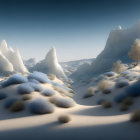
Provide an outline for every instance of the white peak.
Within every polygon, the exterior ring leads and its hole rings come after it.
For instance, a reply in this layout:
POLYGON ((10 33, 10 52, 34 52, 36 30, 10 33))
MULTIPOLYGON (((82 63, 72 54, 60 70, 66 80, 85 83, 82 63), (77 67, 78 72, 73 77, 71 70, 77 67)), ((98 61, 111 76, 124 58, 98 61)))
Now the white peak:
POLYGON ((7 44, 5 40, 3 40, 1 44, 1 51, 7 51, 8 47, 7 48, 7 44))
MULTIPOLYGON (((1 54, 1 56, 0 63, 4 63, 4 61, 7 65, 7 68, 5 68, 7 71, 8 67, 10 72, 13 67, 13 69, 14 71, 19 72, 24 72, 22 73, 27 72, 28 72, 28 71, 24 65, 19 51, 17 48, 15 50, 10 47, 8 47, 6 42, 4 39, 1 44, 0 50, 1 54), (10 63, 8 66, 8 62, 10 63), (11 67, 12 64, 12 68, 11 67)), ((4 68, 4 65, 3 66, 4 68)))
POLYGON ((43 72, 47 74, 55 74, 58 78, 62 78, 67 79, 67 78, 61 66, 58 62, 56 53, 56 49, 55 48, 51 48, 47 54, 44 60, 41 61, 34 66, 33 70, 35 71, 39 71, 43 72))
MULTIPOLYGON (((48 61, 50 61, 51 59, 51 62, 56 63, 58 62, 56 54, 56 50, 57 49, 54 48, 50 49, 50 50, 47 54, 45 59, 48 61)), ((48 62, 48 63, 49 63, 50 62, 48 62)))

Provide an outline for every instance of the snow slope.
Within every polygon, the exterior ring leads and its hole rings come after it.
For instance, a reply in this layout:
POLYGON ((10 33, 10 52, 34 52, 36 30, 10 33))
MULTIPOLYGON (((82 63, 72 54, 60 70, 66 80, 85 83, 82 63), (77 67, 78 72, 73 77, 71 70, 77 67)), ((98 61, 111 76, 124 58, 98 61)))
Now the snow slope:
POLYGON ((29 69, 35 65, 37 64, 37 60, 35 58, 31 58, 27 60, 24 60, 24 62, 25 66, 29 69))
POLYGON ((3 40, 1 44, 0 51, 0 59, 1 57, 0 62, 1 66, 0 70, 2 73, 9 72, 13 72, 13 71, 17 72, 21 72, 23 73, 28 72, 28 71, 24 65, 20 54, 18 49, 14 50, 12 48, 8 48, 7 44, 5 40, 3 40))
POLYGON ((47 54, 44 60, 43 60, 38 63, 33 67, 32 66, 31 71, 38 71, 48 74, 54 74, 59 78, 65 78, 66 80, 66 76, 62 68, 58 62, 56 54, 56 52, 55 48, 52 48, 47 54))
POLYGON ((94 58, 90 58, 92 59, 83 59, 71 61, 65 62, 60 62, 60 64, 62 67, 67 76, 71 75, 72 73, 76 71, 79 67, 86 63, 91 64, 94 60, 94 58))
MULTIPOLYGON (((95 93, 95 95, 89 98, 82 98, 85 93, 86 89, 89 85, 85 86, 76 88, 77 93, 75 94, 74 98, 77 102, 75 105, 69 108, 64 108, 52 104, 50 104, 54 106, 54 112, 47 114, 39 115, 41 114, 35 114, 31 113, 29 109, 29 105, 38 99, 48 102, 52 97, 48 96, 44 96, 41 91, 35 91, 30 93, 31 99, 24 101, 25 106, 24 110, 17 112, 11 112, 10 109, 7 109, 3 106, 7 99, 2 99, 0 103, 0 113, 1 111, 0 120, 0 139, 5 140, 13 139, 17 140, 21 139, 22 140, 28 139, 39 140, 40 138, 43 140, 50 139, 55 140, 62 139, 60 140, 70 139, 74 139, 72 140, 78 139, 83 140, 87 139, 104 140, 104 139, 111 140, 126 140, 124 139, 130 140, 139 139, 140 135, 139 130, 139 122, 133 123, 130 120, 131 113, 134 109, 138 109, 140 105, 139 101, 140 97, 132 98, 133 104, 129 105, 128 110, 122 111, 120 109, 120 104, 114 102, 114 98, 118 93, 124 91, 125 87, 119 88, 114 87, 114 88, 110 94, 105 94, 101 92, 95 93), (102 98, 111 102, 112 106, 109 108, 105 108, 101 105, 97 105, 97 101, 102 98), (58 121, 58 117, 64 114, 71 116, 71 121, 67 123, 63 124, 58 121)), ((13 85, 9 86, 0 89, 1 94, 5 94, 8 96, 5 98, 17 97, 19 101, 22 99, 22 95, 18 93, 17 87, 21 85, 13 85)), ((51 95, 53 96, 68 99, 70 98, 62 95, 62 93, 55 89, 53 84, 51 80, 51 82, 41 83, 36 83, 49 91, 53 91, 57 95, 51 95)), ((130 70, 130 72, 125 72, 126 76, 125 79, 130 74, 134 73, 140 76, 140 67, 138 66, 135 68, 130 70)), ((120 74, 109 77, 107 78, 115 82, 118 78, 124 78, 124 73, 120 74)), ((138 81, 137 76, 133 81, 128 81, 131 86, 132 84, 138 81)), ((29 84, 29 81, 23 81, 26 82, 20 84, 29 84)), ((41 76, 42 75, 40 72, 40 78, 46 78, 41 76)), ((36 80, 36 73, 33 78, 36 80)), ((24 79, 20 74, 19 78, 24 79)), ((53 82, 58 82, 55 78, 53 82)), ((32 82, 27 86, 32 86, 32 82)), ((63 83, 62 81, 58 83, 61 85, 63 83)), ((96 81, 94 86, 98 86, 97 85, 96 81)), ((107 73, 103 74, 107 76, 107 73)), ((28 80, 30 79, 28 75, 28 80)), ((64 103, 69 103, 68 101, 64 103)), ((39 109, 42 110, 42 108, 39 109)))
MULTIPOLYGON (((87 79, 90 77, 92 77, 108 71, 110 71, 113 65, 113 63, 117 61, 117 60, 121 60, 124 63, 128 63, 132 61, 132 60, 129 59, 128 54, 133 43, 137 38, 140 38, 140 22, 134 26, 130 28, 126 29, 122 29, 120 26, 117 28, 111 31, 107 40, 104 50, 100 53, 92 64, 87 69, 79 72, 79 70, 75 73, 80 73, 80 75, 84 75, 83 78, 83 79, 87 79)), ((75 75, 74 73, 73 75, 75 75)))

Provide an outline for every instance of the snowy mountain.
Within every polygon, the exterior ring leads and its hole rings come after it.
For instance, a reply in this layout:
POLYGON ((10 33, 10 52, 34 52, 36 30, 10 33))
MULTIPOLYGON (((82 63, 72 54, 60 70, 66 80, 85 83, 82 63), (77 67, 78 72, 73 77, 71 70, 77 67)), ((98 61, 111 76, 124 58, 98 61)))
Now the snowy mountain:
POLYGON ((94 58, 90 58, 92 59, 83 59, 71 61, 65 62, 60 62, 60 66, 61 65, 63 69, 67 76, 68 75, 69 76, 70 75, 74 72, 81 66, 84 64, 89 63, 87 64, 91 64, 94 60, 94 58))
POLYGON ((37 62, 35 58, 31 58, 27 60, 24 60, 24 63, 27 68, 30 68, 37 64, 37 62))
MULTIPOLYGON (((115 29, 111 31, 107 40, 107 42, 104 49, 97 57, 93 63, 85 70, 80 70, 80 71, 79 75, 83 75, 82 78, 83 79, 87 79, 87 78, 95 76, 100 74, 111 70, 114 62, 118 61, 116 60, 120 60, 124 63, 129 63, 132 61, 128 56, 128 52, 129 52, 132 45, 137 38, 140 38, 140 22, 131 28, 127 29, 122 29, 121 26, 119 26, 115 29)), ((74 77, 75 73, 74 73, 72 77, 74 77)), ((78 72, 79 71, 75 72, 78 73, 78 72)))
POLYGON ((17 72, 21 72, 24 73, 28 72, 28 71, 24 65, 20 54, 18 49, 14 50, 12 48, 8 48, 7 44, 5 40, 3 40, 1 44, 0 51, 0 66, 1 64, 0 71, 2 73, 9 72, 13 72, 13 71, 17 72))
POLYGON ((48 74, 54 74, 59 78, 66 78, 66 76, 62 68, 58 62, 56 54, 56 51, 53 47, 47 54, 44 60, 43 60, 38 63, 33 67, 29 70, 32 71, 38 71, 48 74))

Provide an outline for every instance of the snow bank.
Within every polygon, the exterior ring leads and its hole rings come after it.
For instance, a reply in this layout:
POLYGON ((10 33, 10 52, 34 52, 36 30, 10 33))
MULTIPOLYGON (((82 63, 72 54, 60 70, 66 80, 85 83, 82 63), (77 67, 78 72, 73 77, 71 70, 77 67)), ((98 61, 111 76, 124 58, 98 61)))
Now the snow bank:
POLYGON ((53 113, 54 111, 54 106, 45 100, 41 99, 37 98, 39 99, 37 99, 30 103, 29 108, 29 109, 32 113, 39 114, 53 113))

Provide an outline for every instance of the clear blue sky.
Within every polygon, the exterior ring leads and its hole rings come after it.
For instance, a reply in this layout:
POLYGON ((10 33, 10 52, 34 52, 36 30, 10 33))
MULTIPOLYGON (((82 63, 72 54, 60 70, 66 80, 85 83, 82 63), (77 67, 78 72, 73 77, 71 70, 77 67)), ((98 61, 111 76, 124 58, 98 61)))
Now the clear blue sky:
POLYGON ((18 47, 24 59, 35 57, 38 59, 43 59, 48 50, 52 47, 56 47, 58 57, 60 61, 64 61, 85 58, 92 58, 97 56, 104 47, 108 36, 111 29, 115 28, 116 26, 120 25, 124 28, 130 27, 136 24, 140 19, 140 0, 0 0, 0 40, 5 39, 9 45, 14 47, 18 47))

